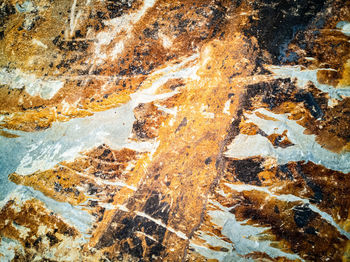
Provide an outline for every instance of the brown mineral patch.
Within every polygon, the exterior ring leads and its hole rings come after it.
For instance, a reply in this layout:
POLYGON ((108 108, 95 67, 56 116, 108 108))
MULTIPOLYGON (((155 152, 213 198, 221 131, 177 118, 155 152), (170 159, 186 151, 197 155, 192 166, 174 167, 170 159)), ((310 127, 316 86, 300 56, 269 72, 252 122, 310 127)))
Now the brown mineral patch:
POLYGON ((14 134, 11 133, 3 130, 0 130, 0 136, 2 136, 8 138, 14 138, 19 137, 18 135, 14 134))
MULTIPOLYGON (((14 261, 33 261, 37 260, 44 261, 52 261, 52 256, 57 261, 78 261, 82 260, 87 261, 96 261, 104 256, 103 254, 89 250, 82 249, 81 235, 76 229, 65 222, 56 214, 45 207, 43 203, 37 200, 33 199, 23 202, 19 199, 15 197, 6 204, 0 211, 0 230, 1 240, 9 239, 11 241, 17 241, 15 246, 9 249, 8 252, 14 252, 14 261)), ((8 254, 0 254, 1 257, 8 254)))
POLYGON ((6 115, 1 126, 12 129, 27 131, 33 131, 48 128, 56 121, 67 121, 73 118, 90 116, 95 112, 107 110, 125 103, 130 100, 130 94, 136 90, 145 77, 128 78, 128 87, 125 80, 119 81, 117 85, 113 84, 107 84, 102 81, 88 81, 83 86, 82 81, 76 81, 66 82, 66 84, 51 100, 46 100, 39 97, 30 97, 24 90, 10 90, 11 95, 7 96, 6 89, 0 89, 0 92, 6 92, 0 99, 0 112, 6 115))
MULTIPOLYGON (((152 191, 164 196, 162 203, 172 203, 166 221, 166 230, 162 244, 167 247, 167 254, 160 251, 160 255, 166 260, 177 260, 181 258, 188 243, 185 239, 190 236, 201 220, 200 216, 205 200, 202 192, 208 192, 212 182, 216 178, 215 159, 220 150, 219 143, 223 138, 227 127, 231 121, 231 117, 223 113, 224 103, 230 93, 234 90, 237 95, 233 102, 233 108, 238 105, 238 98, 245 81, 238 79, 234 89, 231 84, 234 80, 232 76, 232 70, 241 64, 242 54, 247 59, 255 59, 256 53, 252 47, 256 43, 245 40, 241 35, 233 33, 223 41, 215 40, 202 49, 200 61, 201 67, 197 73, 204 80, 194 81, 187 81, 182 93, 178 95, 177 102, 182 107, 178 112, 173 126, 164 126, 159 129, 159 146, 146 170, 134 170, 134 174, 148 174, 147 183, 143 183, 133 197, 126 202, 126 206, 130 211, 126 213, 120 212, 113 216, 104 232, 97 243, 98 248, 109 247, 114 235, 122 234, 126 230, 126 225, 135 225, 139 226, 134 214, 145 209, 152 191), (207 112, 213 113, 213 119, 208 118, 207 114, 203 114, 203 105, 207 108, 207 112), (165 165, 165 161, 173 164, 165 165), (203 92, 197 92, 199 87, 203 92), (193 213, 199 214, 194 218, 193 213), (227 50, 225 54, 220 50, 227 50), (183 122, 186 117, 186 124, 183 122), (179 232, 180 237, 175 232, 179 232)), ((254 68, 245 63, 246 67, 236 74, 243 78, 249 76, 254 68)), ((242 21, 238 19, 232 21, 228 28, 237 28, 242 21)), ((150 257, 155 251, 144 247, 143 251, 150 257)), ((133 232, 129 232, 128 236, 135 241, 133 232)), ((132 252, 127 250, 122 248, 123 252, 132 252)), ((165 219, 165 214, 159 219, 165 219)))
MULTIPOLYGON (((88 48, 94 39, 94 33, 104 26, 102 21, 127 14, 140 8, 142 1, 130 1, 131 5, 126 4, 116 3, 109 1, 102 3, 98 1, 91 1, 89 5, 84 1, 78 0, 75 5, 70 1, 31 1, 34 7, 33 11, 15 12, 5 25, 5 36, 1 42, 2 51, 4 55, 1 61, 5 65, 10 62, 12 66, 19 68, 24 71, 34 72, 38 75, 43 75, 46 73, 50 75, 56 75, 64 74, 68 71, 70 76, 77 75, 72 73, 79 68, 79 64, 75 63, 76 67, 68 70, 64 70, 69 67, 64 65, 67 63, 71 64, 77 61, 81 63, 87 58, 89 53, 88 48), (36 39, 42 43, 42 45, 33 43, 32 39, 36 39), (28 21, 32 21, 29 27, 25 25, 28 21), (45 55, 41 55, 44 51, 45 55)), ((15 0, 11 6, 15 6, 15 0)))
POLYGON ((339 81, 339 73, 338 71, 328 70, 319 70, 317 73, 317 78, 319 82, 319 83, 329 85, 336 87, 339 81))
POLYGON ((25 201, 24 203, 19 205, 12 200, 7 203, 0 211, 0 231, 1 237, 5 237, 18 240, 22 245, 38 250, 40 242, 43 234, 48 233, 56 236, 55 237, 56 241, 51 241, 51 246, 63 241, 58 239, 69 237, 69 238, 74 238, 80 235, 73 227, 68 225, 59 218, 51 213, 44 207, 40 201, 34 199, 25 201), (39 233, 40 227, 44 227, 45 231, 39 233))
POLYGON ((185 86, 183 79, 179 78, 177 79, 171 79, 166 82, 163 86, 158 89, 157 93, 164 93, 166 91, 170 92, 171 91, 177 90, 181 90, 181 87, 185 86))
POLYGON ((138 139, 142 140, 149 139, 157 138, 161 122, 162 124, 168 115, 166 113, 158 109, 159 108, 153 104, 155 103, 148 103, 146 104, 140 104, 134 109, 134 113, 136 120, 133 126, 133 132, 138 139))
MULTIPOLYGON (((97 219, 91 231, 92 237, 82 250, 76 249, 80 260, 115 260, 211 261, 188 249, 190 242, 202 245, 213 251, 227 252, 227 248, 207 244, 200 236, 200 231, 219 238, 230 245, 234 245, 211 220, 209 211, 218 210, 211 202, 215 201, 229 209, 239 222, 245 221, 246 225, 267 228, 264 233, 251 239, 255 241, 271 241, 270 246, 291 254, 297 254, 305 260, 315 260, 329 258, 336 260, 347 259, 349 248, 348 240, 330 223, 310 208, 311 204, 330 215, 341 228, 349 230, 348 184, 344 179, 347 175, 310 163, 291 163, 278 165, 276 160, 259 157, 243 159, 226 159, 223 155, 229 142, 238 134, 259 135, 267 137, 276 148, 292 146, 286 131, 267 135, 254 124, 245 121, 244 114, 262 107, 275 113, 286 114, 306 129, 305 134, 315 134, 319 143, 326 148, 335 152, 343 152, 349 149, 348 98, 333 106, 327 106, 328 97, 311 85, 302 91, 289 79, 274 79, 262 64, 274 62, 280 46, 268 49, 271 39, 283 37, 275 28, 290 30, 298 27, 278 26, 284 18, 305 9, 306 29, 283 40, 281 48, 286 48, 287 64, 295 64, 293 56, 308 68, 323 68, 318 75, 320 83, 340 86, 348 82, 347 62, 349 50, 348 38, 338 31, 333 30, 340 19, 348 21, 347 1, 297 3, 303 7, 289 12, 288 3, 247 2, 213 1, 158 1, 138 20, 112 37, 109 43, 101 45, 97 58, 95 52, 99 42, 98 33, 109 33, 115 22, 109 20, 135 14, 143 7, 143 1, 91 1, 91 7, 79 0, 73 13, 71 1, 49 3, 35 0, 34 4, 42 7, 37 13, 19 14, 10 12, 5 18, 0 17, 0 26, 5 28, 5 38, 0 39, 0 65, 19 69, 45 80, 59 79, 65 82, 64 86, 52 99, 46 100, 39 97, 30 97, 23 89, 13 90, 5 86, 0 89, 0 113, 6 115, 1 125, 10 129, 33 131, 48 128, 54 121, 67 121, 75 117, 83 117, 127 103, 133 93, 150 87, 165 75, 161 70, 176 65, 193 54, 199 53, 200 57, 180 67, 198 66, 191 79, 176 78, 165 83, 155 93, 162 94, 176 90, 177 94, 168 99, 139 105, 134 110, 135 118, 133 143, 155 139, 159 145, 152 153, 139 153, 129 149, 114 150, 105 144, 84 153, 72 162, 63 162, 52 169, 27 176, 9 175, 13 182, 31 187, 56 200, 81 206, 97 219), (282 201, 277 198, 284 193, 309 200, 309 205, 299 201, 282 201), (225 183, 247 186, 254 189, 239 192, 229 187, 225 183), (19 28, 28 19, 34 19, 33 29, 19 28), (72 32, 69 19, 77 19, 80 10, 80 18, 72 32), (260 187, 273 191, 276 197, 256 189, 260 187), (88 257, 83 253, 89 249, 97 256, 88 257), (229 99, 231 103, 228 114, 224 103, 229 99), (325 22, 322 26, 316 25, 324 15, 325 22), (266 31, 273 33, 262 39, 266 31), (257 35, 248 34, 252 29, 257 35)), ((0 213, 6 212, 3 233, 13 239, 21 239, 18 225, 25 226, 25 217, 42 210, 32 203, 18 220, 11 202, 0 213), (6 222, 10 216, 16 218, 14 223, 6 222)), ((63 233, 49 231, 40 239, 24 244, 27 254, 44 253, 48 242, 52 246, 72 246, 63 233), (32 247, 36 241, 39 246, 38 250, 32 247)), ((258 250, 243 257, 264 261, 289 261, 281 256, 273 258, 258 250)), ((32 261, 34 257, 16 256, 17 261, 32 261)), ((263 119, 275 120, 264 115, 257 113, 263 119)), ((36 228, 32 235, 41 235, 36 228)))
POLYGON ((287 130, 286 130, 281 134, 272 134, 268 136, 267 137, 274 146, 279 147, 285 148, 290 146, 295 145, 288 139, 287 134, 287 130))
POLYGON ((67 164, 74 169, 83 171, 86 164, 90 167, 89 173, 94 175, 96 177, 100 177, 107 180, 120 179, 126 182, 132 174, 128 173, 132 170, 127 170, 127 168, 131 168, 135 166, 137 162, 145 153, 138 153, 133 150, 124 148, 120 150, 114 150, 104 145, 99 147, 95 150, 93 150, 87 154, 88 159, 85 160, 86 163, 85 165, 80 162, 76 166, 75 163, 67 164))
POLYGON ((253 123, 246 123, 245 121, 241 121, 239 125, 240 129, 240 133, 248 135, 253 135, 257 134, 258 130, 259 132, 259 127, 257 126, 253 123))
POLYGON ((341 79, 339 81, 338 85, 339 87, 343 87, 350 86, 350 60, 347 60, 347 61, 344 66, 344 70, 343 70, 341 79))
POLYGON ((341 172, 331 170, 311 162, 297 162, 284 165, 276 165, 278 164, 266 165, 268 159, 251 158, 243 160, 228 160, 226 164, 227 179, 231 182, 236 182, 240 181, 249 184, 259 184, 263 187, 269 187, 271 191, 278 195, 294 195, 304 199, 307 199, 321 210, 329 214, 344 230, 349 231, 348 221, 350 204, 347 197, 347 192, 350 190, 345 178, 348 175, 341 172))
MULTIPOLYGON (((63 202, 67 202, 73 205, 76 205, 86 200, 86 196, 76 189, 76 186, 81 184, 82 180, 73 172, 66 168, 62 167, 55 170, 51 170, 42 172, 38 172, 34 174, 26 176, 22 176, 15 173, 9 174, 9 180, 17 184, 19 184, 32 187, 36 190, 43 192, 47 196, 59 201, 63 202), (60 175, 55 175, 58 173, 60 175)), ((87 183, 92 181, 88 179, 87 183)))
POLYGON ((342 82, 346 73, 345 73, 349 57, 349 49, 350 51, 349 37, 342 33, 336 27, 337 23, 341 21, 349 21, 350 17, 350 13, 347 7, 350 3, 349 1, 343 1, 342 0, 329 2, 326 6, 328 7, 315 17, 313 21, 306 30, 298 32, 290 43, 288 52, 294 52, 299 56, 298 63, 306 65, 312 68, 322 68, 326 69, 318 72, 318 81, 321 83, 328 84, 334 86, 342 82), (311 60, 307 58, 312 58, 311 60))
POLYGON ((350 241, 347 243, 346 250, 342 259, 343 262, 349 261, 350 259, 350 241))
POLYGON ((277 121, 275 118, 271 117, 259 112, 254 113, 259 117, 263 119, 268 120, 277 121))
MULTIPOLYGON (((262 81, 260 83, 248 86, 246 95, 242 104, 245 110, 250 111, 261 107, 278 114, 287 114, 289 119, 294 120, 300 125, 306 128, 305 133, 309 135, 314 134, 318 143, 327 149, 337 153, 347 152, 349 145, 348 137, 349 135, 349 125, 350 121, 348 111, 350 98, 345 98, 339 101, 334 106, 329 106, 327 94, 323 93, 311 84, 305 89, 300 89, 289 79, 278 79, 276 80, 262 81)), ((259 113, 259 112, 254 113, 263 119, 274 120, 259 113)), ((285 140, 285 146, 290 145, 290 141, 285 140)))
POLYGON ((265 185, 270 186, 275 184, 278 180, 275 173, 273 171, 267 170, 261 171, 263 172, 258 173, 258 177, 261 182, 262 180, 262 184, 265 185))
POLYGON ((9 180, 15 183, 31 187, 58 201, 67 202, 73 205, 80 205, 88 200, 89 212, 98 215, 96 210, 100 211, 99 202, 104 203, 110 203, 114 196, 123 185, 113 185, 113 182, 121 182, 128 185, 129 173, 131 168, 135 165, 141 154, 129 149, 113 150, 104 145, 96 148, 86 153, 85 157, 76 158, 73 162, 63 162, 56 166, 52 169, 41 172, 37 172, 31 175, 23 176, 14 173, 9 176, 9 180), (104 183, 104 181, 110 181, 110 183, 104 183), (93 199, 92 203, 89 199, 93 199))
MULTIPOLYGON (((82 1, 77 1, 75 12, 80 14, 75 33, 70 36, 69 29, 70 25, 67 21, 71 16, 70 11, 72 7, 70 2, 60 3, 58 7, 56 2, 47 6, 41 2, 36 4, 43 6, 38 16, 42 22, 35 23, 35 29, 22 33, 13 26, 8 25, 9 30, 3 44, 5 50, 11 50, 11 56, 5 52, 4 61, 12 61, 11 68, 18 68, 25 72, 34 73, 39 77, 59 79, 66 83, 64 87, 48 102, 38 97, 32 97, 20 90, 0 97, 4 98, 2 113, 15 113, 3 119, 5 128, 31 131, 50 127, 53 121, 62 121, 76 117, 88 116, 91 112, 105 110, 117 106, 128 101, 130 93, 134 91, 150 72, 170 60, 175 60, 179 57, 191 54, 200 47, 202 43, 215 36, 223 24, 225 6, 220 4, 194 3, 187 1, 182 3, 162 1, 157 1, 157 8, 150 8, 142 19, 130 27, 130 34, 136 36, 124 41, 124 49, 116 61, 106 60, 97 67, 86 62, 92 57, 97 44, 92 44, 93 39, 88 39, 87 35, 90 29, 92 36, 96 37, 98 33, 104 32, 103 23, 109 19, 123 14, 136 13, 142 6, 141 1, 132 1, 132 6, 120 10, 117 3, 108 2, 105 5, 93 2, 90 6, 86 6, 82 1), (44 51, 48 60, 35 61, 41 56, 43 47, 37 45, 38 53, 25 57, 30 53, 25 50, 34 50, 31 39, 40 39, 48 48, 44 51), (172 41, 171 48, 164 47, 164 41, 172 41), (67 107, 67 102, 69 107, 69 112, 62 112, 62 107, 67 107), (14 39, 18 40, 21 36, 21 40, 14 45, 14 39), (110 75, 116 75, 116 79, 111 78, 110 75), (32 114, 37 115, 34 122, 32 114), (95 5, 101 8, 90 8, 95 5), (21 96, 16 95, 19 91, 21 96)), ((100 52, 108 52, 124 37, 118 36, 100 52)), ((22 15, 14 14, 21 21, 26 18, 26 14, 22 15)))
POLYGON ((348 138, 350 133, 349 134, 350 116, 348 112, 350 104, 350 98, 345 98, 336 105, 332 107, 321 106, 324 114, 322 119, 316 119, 309 116, 311 115, 305 115, 303 119, 297 122, 306 128, 308 133, 317 135, 316 141, 327 149, 335 152, 340 153, 348 150, 349 146, 349 142, 348 138))
MULTIPOLYGON (((321 194, 316 192, 319 190, 322 194, 322 200, 320 201, 319 208, 330 214, 333 218, 344 230, 349 231, 350 229, 349 221, 350 213, 350 202, 347 196, 350 191, 350 186, 346 178, 347 174, 340 172, 330 170, 320 165, 317 165, 311 162, 306 163, 301 163, 301 169, 300 173, 304 173, 310 182, 309 186, 313 192, 314 196, 313 197, 315 200, 315 194, 321 194)), ((317 203, 317 197, 316 200, 317 203)))
MULTIPOLYGON (((236 160, 236 169, 229 168, 230 162, 226 163, 227 167, 225 174, 215 191, 210 194, 209 198, 227 208, 235 207, 230 212, 234 214, 238 221, 247 221, 248 225, 271 227, 264 235, 272 241, 271 245, 287 252, 298 253, 303 259, 314 260, 320 254, 325 257, 341 259, 346 254, 348 240, 336 229, 318 214, 311 210, 308 204, 303 204, 299 201, 281 201, 265 192, 254 189, 243 191, 236 191, 225 184, 239 185, 238 180, 247 184, 251 183, 240 178, 244 172, 253 172, 252 164, 246 160, 236 160)), ((272 166, 264 170, 255 170, 256 174, 259 178, 261 187, 266 188, 275 195, 293 195, 305 199, 309 199, 310 203, 317 206, 322 211, 330 214, 333 218, 344 230, 348 231, 349 204, 347 200, 347 183, 342 182, 345 174, 327 169, 311 162, 307 163, 300 162, 281 166, 272 166)), ((221 238, 221 234, 216 233, 211 226, 211 219, 208 212, 199 228, 200 232, 212 233, 221 238)), ((208 210, 217 210, 217 206, 209 205, 208 210)), ((253 257, 259 259, 264 255, 255 253, 253 257)), ((261 159, 260 169, 264 165, 261 159)), ((250 173, 250 179, 254 179, 250 173)))
POLYGON ((62 114, 55 108, 45 108, 41 110, 29 110, 23 113, 22 112, 16 113, 13 115, 7 116, 3 119, 3 123, 0 126, 10 129, 25 131, 29 132, 36 131, 49 128, 55 121, 67 121, 71 118, 91 116, 93 114, 88 111, 82 110, 78 110, 74 108, 66 111, 66 114, 62 114))
POLYGON ((325 256, 339 259, 343 256, 346 239, 336 231, 326 222, 320 218, 320 216, 314 213, 306 206, 301 205, 297 203, 288 203, 271 199, 267 199, 264 193, 253 192, 252 191, 239 193, 244 199, 238 201, 243 203, 233 211, 238 221, 242 221, 246 219, 250 219, 252 224, 258 223, 264 226, 271 226, 271 233, 278 238, 275 240, 282 239, 290 243, 291 251, 298 253, 304 258, 310 260, 316 259, 320 253, 324 253, 325 256), (299 212, 302 217, 303 220, 299 220, 299 212), (264 205, 263 210, 257 207, 264 205), (274 210, 279 210, 277 214, 274 210), (302 230, 298 229, 302 226, 302 230), (289 232, 287 236, 285 232, 289 232), (315 235, 313 232, 317 232, 315 235))
MULTIPOLYGON (((321 219, 306 206, 300 205, 300 203, 294 202, 287 203, 267 196, 265 192, 253 191, 235 192, 222 186, 223 191, 233 193, 233 198, 225 198, 225 206, 229 207, 236 206, 231 212, 235 215, 237 221, 245 221, 249 225, 271 227, 271 229, 264 232, 264 236, 259 237, 260 241, 268 240, 272 241, 271 246, 278 248, 287 253, 298 253, 303 258, 309 260, 313 260, 321 253, 327 257, 333 257, 342 258, 346 239, 337 232, 331 229, 330 225, 321 219), (304 220, 299 220, 299 215, 302 215, 304 220), (325 242, 319 243, 321 239, 325 242)), ((254 253, 253 257, 257 259, 263 258, 265 254, 254 253)), ((213 198, 222 203, 222 200, 215 195, 213 198)), ((204 219, 203 224, 209 223, 204 219)), ((210 207, 209 210, 214 210, 210 207)), ((249 253, 248 257, 252 256, 249 253)))
MULTIPOLYGON (((73 117, 82 117, 81 112, 77 113, 81 107, 94 111, 106 110, 128 100, 123 93, 118 97, 112 96, 108 103, 98 97, 104 98, 117 90, 129 89, 130 82, 127 87, 122 81, 119 85, 110 77, 102 78, 102 83, 91 84, 86 80, 100 78, 94 72, 90 73, 86 70, 89 66, 84 60, 88 59, 89 52, 83 52, 82 48, 89 45, 93 39, 82 39, 100 18, 92 14, 96 9, 105 13, 109 19, 111 14, 120 15, 128 11, 119 8, 117 3, 107 3, 99 9, 100 4, 93 2, 90 6, 86 6, 84 1, 77 1, 75 9, 77 20, 76 31, 71 35, 67 34, 71 25, 68 20, 72 17, 69 13, 72 6, 72 2, 63 3, 58 1, 49 4, 42 1, 36 1, 33 6, 40 11, 34 13, 41 23, 36 23, 33 30, 26 30, 22 29, 18 31, 16 26, 5 25, 9 31, 5 33, 6 37, 0 42, 3 52, 11 50, 11 55, 4 54, 4 63, 11 63, 10 69, 15 68, 29 74, 35 74, 38 78, 60 80, 65 82, 65 86, 49 101, 36 97, 31 97, 22 90, 16 91, 9 90, 7 94, 2 95, 0 103, 2 113, 16 113, 4 119, 5 122, 12 122, 4 125, 9 128, 27 131, 49 127, 53 121, 64 121, 73 117), (36 109, 34 113, 39 112, 45 107, 51 113, 43 112, 37 117, 40 124, 31 121, 30 112, 32 108, 36 109), (90 99, 95 96, 95 101, 100 99, 101 105, 93 104, 89 107, 90 99), (41 46, 33 46, 33 42, 36 38, 43 46, 47 45, 46 49, 41 46), (70 112, 63 112, 60 108, 67 106, 68 101, 70 112), (31 61, 40 57, 45 59, 35 62, 31 61), (35 47, 41 49, 35 54, 35 47), (18 41, 20 35, 25 38, 18 41), (19 47, 15 47, 13 43, 15 41, 19 47), (58 112, 59 116, 50 116, 58 112), (42 56, 43 50, 46 55, 42 56), (101 90, 102 86, 106 90, 101 90), (81 99, 83 103, 78 103, 81 99), (21 126, 21 122, 26 124, 21 126), (90 98, 85 101, 86 97, 90 98)), ((30 14, 16 14, 12 15, 18 17, 18 24, 30 14)), ((135 1, 127 9, 140 7, 140 1, 135 1)), ((7 92, 3 88, 0 92, 7 92)), ((84 116, 91 114, 86 112, 84 116)))
MULTIPOLYGON (((350 17, 350 13, 347 7, 350 1, 333 1, 325 4, 324 8, 316 15, 312 19, 305 30, 297 30, 285 51, 285 56, 282 64, 297 65, 303 65, 308 69, 318 69, 317 78, 320 83, 343 88, 348 86, 348 69, 350 49, 349 37, 344 34, 337 28, 337 24, 342 21, 349 21, 350 17)), ((311 111, 312 117, 300 108, 294 108, 293 117, 298 120, 302 119, 304 120, 297 122, 306 128, 309 134, 315 134, 317 137, 317 142, 329 150, 339 153, 347 151, 349 147, 347 131, 344 130, 348 125, 347 115, 346 110, 347 106, 347 102, 339 101, 341 105, 331 108, 326 106, 328 98, 325 94, 321 95, 319 91, 311 90, 313 97, 309 96, 309 102, 314 99, 316 103, 314 103, 315 108, 319 108, 317 113, 310 110, 313 102, 309 105, 304 105, 308 111, 311 111), (345 113, 337 110, 341 107, 345 109, 345 113), (294 109, 301 109, 299 112, 294 109), (332 126, 334 123, 337 127, 332 126)), ((263 39, 261 44, 269 46, 269 39, 263 39)), ((284 107, 290 107, 290 101, 285 101, 284 107)), ((261 7, 258 11, 262 12, 265 8, 261 7)), ((261 30, 266 33, 271 32, 264 29, 261 30)), ((291 113, 287 108, 284 112, 291 113)), ((276 30, 284 25, 278 25, 276 30)), ((263 13, 261 18, 266 18, 263 13)), ((313 7, 315 3, 308 6, 313 7)), ((273 18, 271 21, 266 21, 273 23, 273 18)))

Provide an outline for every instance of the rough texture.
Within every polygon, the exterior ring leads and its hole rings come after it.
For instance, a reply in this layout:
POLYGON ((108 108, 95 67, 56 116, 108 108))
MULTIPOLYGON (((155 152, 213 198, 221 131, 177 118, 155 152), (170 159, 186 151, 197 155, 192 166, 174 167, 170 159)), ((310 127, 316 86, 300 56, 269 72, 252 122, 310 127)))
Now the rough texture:
POLYGON ((137 0, 100 1, 96 0, 2 0, 0 7, 0 261, 350 261, 350 101, 350 2, 345 0, 325 1, 205 0, 201 1, 137 0))

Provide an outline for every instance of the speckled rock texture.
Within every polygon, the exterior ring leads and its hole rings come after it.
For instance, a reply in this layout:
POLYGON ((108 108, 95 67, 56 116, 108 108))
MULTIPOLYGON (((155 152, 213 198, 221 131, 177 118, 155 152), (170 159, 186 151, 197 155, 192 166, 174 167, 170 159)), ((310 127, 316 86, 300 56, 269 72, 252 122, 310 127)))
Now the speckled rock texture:
POLYGON ((350 0, 200 0, 0 0, 0 261, 261 261, 350 261, 350 0))

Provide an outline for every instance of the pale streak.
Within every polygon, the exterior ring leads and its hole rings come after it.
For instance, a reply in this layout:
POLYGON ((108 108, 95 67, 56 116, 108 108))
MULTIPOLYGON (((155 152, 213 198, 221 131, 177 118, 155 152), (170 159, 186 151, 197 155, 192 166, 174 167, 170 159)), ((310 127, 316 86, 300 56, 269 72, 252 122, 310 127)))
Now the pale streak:
POLYGON ((103 31, 97 34, 96 39, 97 37, 98 41, 95 46, 95 59, 97 59, 97 64, 101 63, 107 58, 107 54, 101 52, 102 46, 106 46, 110 44, 121 32, 125 31, 125 35, 123 39, 117 42, 114 47, 111 54, 110 54, 114 60, 124 49, 124 43, 134 35, 131 32, 134 24, 136 24, 144 15, 148 9, 154 6, 156 0, 145 0, 143 5, 141 9, 137 12, 130 14, 124 15, 104 22, 108 27, 109 25, 108 31, 103 31))
POLYGON ((177 231, 171 227, 165 224, 160 220, 154 218, 143 212, 137 211, 136 210, 135 214, 142 217, 146 218, 152 221, 158 225, 165 228, 169 231, 175 234, 180 238, 185 239, 183 240, 188 240, 188 238, 183 232, 179 231, 177 231))
POLYGON ((308 82, 312 82, 315 86, 315 87, 323 92, 328 93, 331 98, 335 99, 342 100, 342 97, 350 97, 350 86, 345 87, 335 88, 329 85, 319 83, 317 76, 317 72, 321 70, 333 70, 327 68, 323 69, 321 68, 312 70, 310 69, 304 69, 300 66, 268 66, 267 68, 275 74, 277 78, 289 78, 296 79, 299 87, 303 88, 307 86, 308 82))
POLYGON ((160 99, 166 99, 179 92, 175 91, 161 94, 156 94, 158 88, 165 84, 168 80, 176 78, 194 79, 198 69, 197 65, 189 66, 198 59, 198 54, 183 59, 181 63, 171 65, 157 70, 144 81, 141 90, 131 95, 131 100, 121 106, 104 111, 95 113, 94 115, 83 118, 74 118, 67 122, 54 122, 51 127, 43 131, 35 132, 12 131, 10 132, 20 137, 12 138, 0 137, 0 176, 0 200, 5 198, 11 191, 15 189, 16 185, 8 181, 7 175, 14 172, 20 175, 26 175, 31 174, 37 171, 44 171, 52 168, 57 164, 64 161, 73 161, 80 153, 105 143, 114 149, 129 148, 139 151, 149 151, 151 158, 159 144, 157 140, 146 143, 136 143, 129 140, 129 138, 132 133, 132 127, 135 120, 133 110, 138 104, 151 102, 160 99))
POLYGON ((4 68, 0 68, 0 84, 4 85, 8 85, 11 89, 19 89, 24 88, 27 93, 32 96, 36 96, 38 95, 44 99, 49 99, 53 98, 56 93, 64 86, 64 82, 59 80, 48 80, 39 78, 33 74, 29 74, 25 73, 18 69, 12 70, 4 68))
POLYGON ((349 239, 350 239, 350 233, 341 228, 328 213, 321 211, 319 208, 312 204, 310 202, 308 199, 304 199, 291 194, 286 194, 276 195, 270 191, 267 187, 260 187, 251 185, 243 184, 235 184, 225 183, 225 185, 234 190, 238 192, 247 191, 256 191, 263 192, 267 194, 271 197, 275 198, 282 201, 291 202, 301 202, 308 205, 311 210, 316 213, 317 213, 325 220, 334 227, 343 235, 349 239))
POLYGON ((70 36, 72 36, 74 32, 76 26, 81 14, 81 10, 80 9, 76 15, 75 16, 75 12, 76 4, 77 0, 73 0, 72 9, 71 7, 70 22, 70 36))
MULTIPOLYGON (((103 179, 97 177, 93 177, 93 181, 100 186, 104 185, 108 185, 120 187, 125 187, 134 191, 138 190, 137 189, 135 186, 129 185, 124 182, 120 180, 114 181, 103 180, 103 179)), ((80 176, 88 179, 92 179, 92 177, 88 175, 73 169, 65 165, 61 165, 64 167, 70 170, 76 174, 80 176)))
POLYGON ((197 252, 209 259, 216 259, 223 262, 232 261, 253 261, 245 258, 244 256, 258 251, 263 252, 273 258, 284 257, 293 260, 299 259, 303 261, 297 254, 293 254, 287 253, 277 248, 271 246, 272 241, 266 240, 259 240, 260 237, 264 236, 265 231, 269 229, 268 227, 256 227, 246 224, 247 221, 240 222, 236 220, 235 215, 230 212, 231 208, 227 208, 215 201, 209 201, 209 202, 214 210, 210 209, 207 213, 210 217, 211 222, 218 226, 224 236, 229 238, 232 244, 221 239, 216 236, 212 236, 200 231, 198 237, 206 242, 209 246, 216 247, 223 247, 229 250, 226 252, 220 252, 212 250, 204 246, 201 246, 192 242, 190 244, 197 252))
MULTIPOLYGON (((89 238, 88 231, 91 227, 93 225, 94 219, 90 214, 82 210, 67 203, 57 201, 46 196, 41 192, 33 189, 29 187, 22 186, 18 186, 15 190, 2 201, 1 200, 0 205, 1 209, 9 200, 14 199, 17 205, 23 203, 28 200, 33 199, 38 200, 43 203, 48 210, 51 210, 58 214, 64 221, 68 222, 68 224, 76 228, 83 235, 85 240, 89 238)), ((21 210, 19 206, 17 212, 21 210)))
POLYGON ((330 151, 324 148, 316 142, 316 136, 304 134, 305 128, 299 125, 296 121, 288 119, 288 115, 279 114, 275 114, 265 109, 262 108, 255 110, 250 114, 245 114, 248 123, 254 123, 263 131, 268 135, 276 133, 281 135, 286 129, 288 139, 294 144, 286 148, 274 147, 268 139, 259 134, 255 135, 250 135, 240 134, 235 137, 225 153, 226 156, 232 158, 242 159, 255 156, 272 157, 276 158, 279 164, 285 164, 291 161, 311 161, 316 164, 320 164, 329 169, 336 170, 345 173, 350 172, 350 153, 347 152, 338 154, 330 151), (269 117, 271 117, 276 120, 269 120, 260 118, 256 113, 260 113, 269 117))
POLYGON ((156 239, 149 235, 145 233, 140 231, 137 231, 134 233, 142 235, 158 243, 160 242, 156 240, 156 239))

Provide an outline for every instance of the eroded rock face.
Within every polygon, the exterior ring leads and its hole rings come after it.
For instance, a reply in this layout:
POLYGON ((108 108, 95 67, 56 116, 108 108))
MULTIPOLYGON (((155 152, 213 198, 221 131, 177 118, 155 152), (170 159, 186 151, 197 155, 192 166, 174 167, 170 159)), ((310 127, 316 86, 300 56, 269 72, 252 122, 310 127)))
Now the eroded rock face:
POLYGON ((350 1, 170 1, 162 0, 108 1, 86 0, 62 1, 28 0, 24 1, 6 0, 0 3, 0 177, 1 181, 0 246, 0 261, 348 261, 350 252, 349 195, 350 190, 349 113, 350 1))

